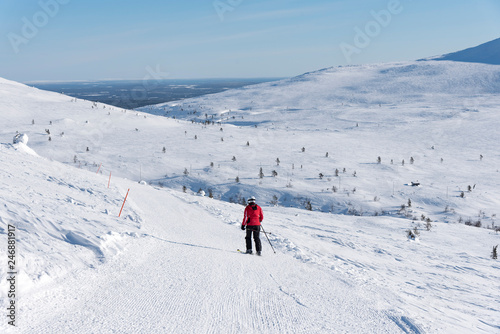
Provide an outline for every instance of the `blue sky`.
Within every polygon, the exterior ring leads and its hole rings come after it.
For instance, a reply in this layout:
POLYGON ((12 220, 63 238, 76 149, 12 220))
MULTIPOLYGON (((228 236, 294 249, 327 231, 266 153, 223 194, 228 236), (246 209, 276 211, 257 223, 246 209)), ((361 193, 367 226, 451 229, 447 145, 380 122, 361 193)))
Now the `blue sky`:
POLYGON ((328 0, 192 0, 188 1, 76 0, 24 0, 20 1, 1 1, 0 6, 0 77, 18 81, 54 80, 144 79, 148 77, 177 78, 256 77, 288 77, 327 67, 341 65, 410 60, 451 52, 474 46, 500 37, 500 1, 496 0, 328 0))

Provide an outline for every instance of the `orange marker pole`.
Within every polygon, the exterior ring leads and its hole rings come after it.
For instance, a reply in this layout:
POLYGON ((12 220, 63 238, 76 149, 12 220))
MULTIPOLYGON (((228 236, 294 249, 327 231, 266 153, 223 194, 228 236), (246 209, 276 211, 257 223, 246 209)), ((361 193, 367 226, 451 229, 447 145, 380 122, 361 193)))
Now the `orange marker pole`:
POLYGON ((129 190, 131 189, 128 189, 127 193, 124 200, 120 211, 119 216, 120 218, 124 205, 126 200, 128 196, 129 190))
POLYGON ((111 176, 111 171, 110 173, 108 183, 108 188, 109 188, 111 176))
POLYGON ((101 163, 96 173, 97 174, 98 174, 100 169, 102 165, 102 163, 101 163))

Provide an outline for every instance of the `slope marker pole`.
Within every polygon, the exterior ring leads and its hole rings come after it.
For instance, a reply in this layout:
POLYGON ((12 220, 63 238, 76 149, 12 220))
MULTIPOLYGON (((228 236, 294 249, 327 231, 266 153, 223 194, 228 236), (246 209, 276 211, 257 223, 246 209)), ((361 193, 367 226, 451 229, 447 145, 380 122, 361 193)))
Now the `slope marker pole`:
POLYGON ((128 196, 129 190, 131 189, 128 189, 127 193, 124 199, 120 212, 118 217, 120 217, 124 206, 126 200, 128 196))

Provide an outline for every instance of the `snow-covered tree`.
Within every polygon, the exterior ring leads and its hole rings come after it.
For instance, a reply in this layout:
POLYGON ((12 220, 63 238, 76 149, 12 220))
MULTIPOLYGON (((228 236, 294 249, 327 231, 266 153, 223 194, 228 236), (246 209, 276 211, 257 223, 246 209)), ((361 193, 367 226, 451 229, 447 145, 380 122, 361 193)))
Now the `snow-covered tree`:
POLYGON ((275 195, 273 195, 273 197, 271 201, 270 202, 271 205, 276 206, 278 203, 278 197, 275 195))

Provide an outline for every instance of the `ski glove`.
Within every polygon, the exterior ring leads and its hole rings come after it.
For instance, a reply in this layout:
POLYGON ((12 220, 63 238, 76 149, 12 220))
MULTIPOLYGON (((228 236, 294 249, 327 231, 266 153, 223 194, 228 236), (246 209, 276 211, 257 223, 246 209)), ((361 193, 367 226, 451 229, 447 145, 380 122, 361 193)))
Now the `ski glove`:
POLYGON ((245 225, 241 225, 241 230, 245 230, 245 225))

